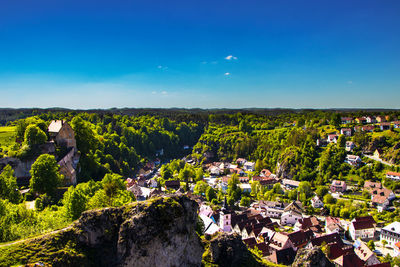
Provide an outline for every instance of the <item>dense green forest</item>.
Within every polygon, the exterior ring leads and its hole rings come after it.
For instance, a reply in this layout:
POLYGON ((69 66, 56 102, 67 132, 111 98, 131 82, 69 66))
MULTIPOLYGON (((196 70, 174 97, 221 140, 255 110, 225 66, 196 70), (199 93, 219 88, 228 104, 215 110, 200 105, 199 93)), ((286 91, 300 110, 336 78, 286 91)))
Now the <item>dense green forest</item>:
MULTIPOLYGON (((164 163, 158 182, 162 187, 166 180, 179 179, 186 191, 194 185, 194 193, 202 195, 214 205, 220 204, 224 197, 223 192, 208 186, 202 179, 208 175, 202 164, 216 161, 233 162, 240 157, 256 162, 256 170, 248 176, 258 175, 261 170, 266 168, 281 177, 302 181, 301 188, 284 192, 278 184, 271 189, 262 186, 257 182, 252 183, 252 194, 243 193, 239 187, 237 177, 233 176, 229 183, 227 193, 229 204, 246 206, 253 199, 274 200, 278 198, 285 201, 300 199, 307 206, 314 190, 327 204, 327 214, 348 218, 368 212, 368 206, 365 202, 353 206, 352 199, 336 201, 326 192, 332 179, 345 180, 357 187, 361 187, 366 180, 379 180, 392 190, 399 189, 399 184, 385 179, 385 170, 399 171, 400 155, 400 131, 392 127, 382 132, 377 126, 372 133, 358 132, 351 137, 339 136, 338 142, 322 146, 316 141, 326 139, 328 134, 339 133, 341 127, 354 127, 357 123, 342 126, 340 118, 370 115, 386 115, 392 120, 398 120, 400 111, 348 111, 310 110, 151 110, 115 110, 104 111, 32 110, 6 113, 3 109, 4 136, 0 130, 0 157, 16 157, 22 160, 31 159, 44 160, 53 165, 56 159, 37 157, 41 154, 38 148, 48 139, 47 127, 52 120, 66 120, 74 130, 80 155, 78 181, 77 187, 61 188, 61 178, 54 180, 55 188, 43 190, 33 183, 39 179, 31 179, 31 191, 22 196, 18 190, 17 181, 10 166, 4 167, 0 176, 0 242, 8 241, 63 227, 78 217, 85 210, 98 207, 119 206, 134 200, 134 196, 125 189, 124 178, 135 176, 146 163, 158 158, 164 163), (353 141, 356 146, 352 153, 362 156, 364 151, 382 150, 382 157, 395 165, 390 167, 363 157, 363 166, 353 167, 343 162, 348 153, 345 149, 345 141, 353 141), (184 157, 194 160, 192 165, 180 159, 184 157), (33 199, 36 210, 30 209, 29 204, 33 199)), ((392 213, 384 212, 376 215, 379 219, 391 221, 400 216, 397 211, 392 213)), ((57 148, 56 157, 66 152, 57 148)), ((58 171, 54 164, 54 172, 58 171)))

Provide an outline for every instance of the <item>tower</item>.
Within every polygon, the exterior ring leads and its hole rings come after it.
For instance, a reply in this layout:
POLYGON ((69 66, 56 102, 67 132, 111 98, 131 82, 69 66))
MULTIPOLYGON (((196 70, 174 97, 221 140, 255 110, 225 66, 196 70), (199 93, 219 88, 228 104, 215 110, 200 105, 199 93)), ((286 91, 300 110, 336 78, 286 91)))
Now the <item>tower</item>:
POLYGON ((219 227, 225 232, 230 232, 232 231, 231 222, 231 213, 227 205, 226 197, 225 195, 224 203, 219 215, 220 215, 219 222, 219 227))

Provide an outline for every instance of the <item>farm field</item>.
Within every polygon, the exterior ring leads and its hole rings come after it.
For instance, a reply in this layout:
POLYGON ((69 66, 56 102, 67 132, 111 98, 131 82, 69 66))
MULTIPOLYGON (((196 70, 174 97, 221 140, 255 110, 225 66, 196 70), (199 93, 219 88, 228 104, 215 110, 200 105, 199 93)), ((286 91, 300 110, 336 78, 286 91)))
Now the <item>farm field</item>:
POLYGON ((15 128, 17 127, 11 126, 3 126, 5 127, 0 127, 0 147, 4 147, 12 145, 14 142, 15 144, 15 128))

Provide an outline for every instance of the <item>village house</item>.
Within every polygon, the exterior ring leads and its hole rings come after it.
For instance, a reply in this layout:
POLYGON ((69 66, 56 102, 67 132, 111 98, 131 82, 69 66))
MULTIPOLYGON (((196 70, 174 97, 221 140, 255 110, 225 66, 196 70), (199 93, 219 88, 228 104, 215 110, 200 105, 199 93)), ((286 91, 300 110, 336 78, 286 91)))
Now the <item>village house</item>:
POLYGON ((265 216, 273 218, 280 218, 282 214, 284 211, 284 204, 279 202, 270 202, 274 204, 273 205, 269 204, 270 205, 265 206, 264 211, 265 209, 265 216))
POLYGON ((294 248, 294 246, 290 240, 288 235, 286 233, 276 232, 275 233, 269 243, 270 253, 274 252, 272 251, 277 251, 288 248, 294 248))
POLYGON ((364 262, 353 252, 345 254, 344 254, 337 258, 333 260, 334 265, 337 267, 362 267, 364 266, 364 262))
POLYGON ((356 240, 354 244, 354 251, 357 256, 364 262, 364 265, 368 266, 373 265, 381 263, 380 262, 377 257, 368 247, 365 242, 364 242, 360 240, 356 240))
POLYGON ((309 230, 303 231, 304 230, 299 230, 288 234, 289 239, 293 245, 294 246, 294 250, 296 251, 301 248, 305 247, 312 238, 314 238, 314 234, 313 231, 309 230))
POLYGON ((213 175, 218 176, 222 174, 222 173, 221 169, 217 166, 212 166, 208 169, 208 173, 209 171, 210 175, 213 175))
POLYGON ((354 129, 356 132, 361 132, 359 131, 366 132, 373 132, 375 128, 375 126, 373 125, 367 125, 365 126, 355 126, 354 129))
POLYGON ((284 178, 283 180, 282 178, 282 184, 285 188, 289 190, 298 188, 300 183, 301 182, 289 179, 284 178))
POLYGON ((327 216, 325 222, 325 230, 326 234, 338 233, 341 237, 343 237, 345 233, 345 229, 343 227, 340 222, 340 219, 338 218, 327 216))
POLYGON ((400 121, 395 121, 393 122, 394 128, 398 129, 399 127, 400 129, 400 121))
POLYGON ((381 211, 386 210, 392 200, 394 200, 396 197, 392 190, 385 188, 373 188, 368 191, 371 193, 371 200, 373 204, 377 207, 378 211, 379 212, 383 212, 381 211))
POLYGON ((396 181, 400 180, 400 173, 396 172, 388 171, 386 174, 386 178, 389 179, 396 180, 396 181))
POLYGON ((382 149, 379 148, 375 149, 375 150, 373 154, 373 158, 374 157, 378 159, 380 159, 380 158, 383 153, 382 149))
POLYGON ((340 133, 343 135, 350 137, 352 134, 352 130, 349 128, 341 128, 340 133))
POLYGON ((156 179, 157 178, 153 178, 147 181, 147 187, 152 188, 156 188, 158 187, 158 183, 156 179))
POLYGON ((376 123, 377 122, 375 117, 373 116, 367 116, 366 118, 366 122, 370 124, 371 123, 376 123))
POLYGON ((360 165, 362 161, 360 157, 356 155, 347 155, 345 161, 347 163, 351 165, 352 166, 356 167, 360 165))
POLYGON ((313 208, 321 208, 325 205, 324 204, 316 194, 311 200, 311 204, 313 208))
POLYGON ((298 213, 302 213, 303 211, 303 207, 301 202, 299 201, 293 201, 287 205, 284 209, 284 211, 288 211, 292 210, 298 212, 298 213))
POLYGON ((165 180, 165 185, 166 189, 171 189, 178 190, 180 187, 180 181, 178 180, 167 180, 166 182, 165 180))
POLYGON ((333 244, 337 244, 341 246, 345 245, 344 244, 341 238, 338 233, 331 233, 333 234, 328 234, 316 237, 310 240, 306 247, 307 249, 311 249, 317 247, 319 247, 323 244, 329 245, 333 244))
POLYGON ((350 141, 346 141, 346 148, 345 146, 346 151, 351 152, 355 147, 355 146, 354 142, 350 141))
POLYGON ((242 183, 240 184, 239 185, 239 186, 242 190, 244 193, 251 193, 251 186, 250 184, 242 183))
POLYGON ((302 215, 300 212, 293 210, 287 210, 289 211, 284 211, 281 216, 280 220, 280 224, 283 225, 289 225, 294 226, 297 221, 301 219, 302 219, 302 215))
POLYGON ((377 116, 376 119, 377 122, 381 123, 382 122, 386 122, 386 120, 385 116, 377 116))
POLYGON ((324 232, 323 229, 323 227, 320 221, 314 216, 309 216, 311 217, 306 217, 298 220, 295 224, 293 230, 296 231, 300 230, 305 231, 310 230, 315 234, 319 235, 324 232))
POLYGON ((352 239, 355 240, 359 239, 359 238, 363 240, 373 239, 375 234, 375 231, 376 223, 372 216, 367 216, 365 217, 358 217, 352 220, 349 227, 349 232, 352 239))
POLYGON ((338 135, 336 134, 329 134, 327 140, 328 143, 337 143, 338 135))
POLYGON ((333 192, 342 192, 342 193, 346 191, 347 187, 345 181, 333 180, 330 187, 330 191, 333 192))
POLYGON ((255 163, 253 162, 246 162, 245 164, 244 162, 243 169, 246 171, 251 171, 251 172, 255 170, 255 163))
POLYGON ((364 189, 371 193, 373 189, 374 190, 377 189, 381 189, 383 188, 381 183, 379 182, 365 181, 364 184, 364 189))
POLYGON ((380 129, 381 131, 390 130, 391 124, 390 122, 383 122, 379 124, 380 129))
POLYGON ((242 158, 238 158, 236 161, 237 164, 241 166, 242 166, 248 161, 246 159, 242 158))
POLYGON ((279 180, 270 176, 271 177, 265 177, 260 181, 260 185, 264 186, 262 187, 267 187, 269 189, 273 188, 274 184, 279 183, 279 180))
POLYGON ((349 117, 342 117, 341 119, 341 123, 344 124, 349 124, 353 123, 353 118, 349 117))
POLYGON ((386 226, 381 229, 380 238, 382 240, 386 240, 388 244, 391 248, 395 248, 395 244, 399 242, 400 242, 400 222, 398 222, 396 221, 386 226))
POLYGON ((273 175, 271 171, 267 169, 263 169, 260 173, 261 178, 262 177, 267 177, 274 176, 276 175, 273 175))
POLYGON ((278 250, 273 250, 269 256, 268 255, 268 260, 273 263, 276 264, 280 264, 284 265, 289 266, 293 263, 294 259, 295 259, 296 253, 292 247, 289 247, 289 248, 278 250))
POLYGON ((364 117, 360 117, 355 119, 356 123, 360 124, 364 124, 367 123, 367 119, 364 117))

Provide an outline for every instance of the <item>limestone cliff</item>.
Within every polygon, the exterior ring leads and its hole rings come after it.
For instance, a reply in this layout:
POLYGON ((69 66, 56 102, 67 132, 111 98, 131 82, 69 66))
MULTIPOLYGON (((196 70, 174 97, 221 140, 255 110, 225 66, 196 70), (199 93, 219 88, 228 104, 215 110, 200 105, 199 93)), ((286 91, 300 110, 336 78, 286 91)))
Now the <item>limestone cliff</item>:
POLYGON ((84 212, 80 219, 70 227, 57 233, 41 237, 0 251, 0 253, 9 253, 10 258, 4 254, 7 262, 0 262, 0 266, 40 262, 54 266, 200 266, 204 249, 200 239, 195 231, 197 219, 197 212, 198 206, 196 202, 183 195, 174 195, 167 197, 156 198, 143 202, 135 203, 119 208, 109 208, 84 212), (19 254, 15 254, 16 250, 19 254))
POLYGON ((317 247, 312 249, 307 249, 303 248, 298 251, 295 259, 292 265, 292 267, 333 267, 334 265, 330 262, 326 256, 322 251, 320 248, 317 247))
POLYGON ((246 246, 242 241, 241 237, 237 234, 220 234, 210 240, 209 246, 205 254, 204 261, 205 265, 219 266, 223 267, 256 266, 263 266, 262 261, 257 261, 255 256, 248 250, 246 246))

